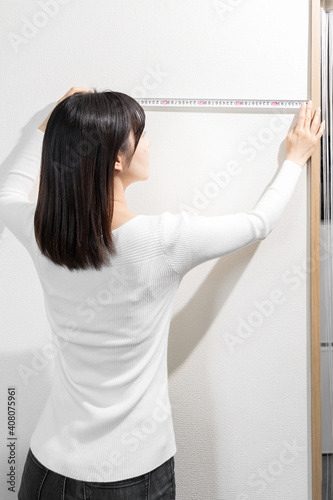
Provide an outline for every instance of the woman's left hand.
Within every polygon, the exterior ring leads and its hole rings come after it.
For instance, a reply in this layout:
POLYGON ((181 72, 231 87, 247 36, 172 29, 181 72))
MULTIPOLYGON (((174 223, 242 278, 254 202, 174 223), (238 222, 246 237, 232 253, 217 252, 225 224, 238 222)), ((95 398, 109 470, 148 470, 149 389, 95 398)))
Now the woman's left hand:
MULTIPOLYGON (((79 92, 92 92, 84 87, 73 87, 60 99, 59 99, 56 105, 57 105, 63 100, 73 94, 79 92)), ((46 126, 49 118, 53 110, 52 110, 47 117, 43 122, 43 123, 37 128, 43 132, 45 132, 46 126)))

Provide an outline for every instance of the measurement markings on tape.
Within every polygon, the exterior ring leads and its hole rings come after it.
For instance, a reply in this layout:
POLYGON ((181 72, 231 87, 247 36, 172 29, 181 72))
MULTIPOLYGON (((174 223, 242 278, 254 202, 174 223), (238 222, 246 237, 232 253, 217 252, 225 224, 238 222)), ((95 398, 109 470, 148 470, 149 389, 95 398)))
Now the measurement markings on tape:
POLYGON ((187 107, 210 108, 227 108, 231 107, 242 108, 270 108, 274 109, 281 108, 299 108, 303 102, 308 102, 308 100, 249 100, 237 99, 233 100, 215 99, 197 99, 175 98, 135 98, 141 106, 165 108, 174 107, 178 108, 187 107))

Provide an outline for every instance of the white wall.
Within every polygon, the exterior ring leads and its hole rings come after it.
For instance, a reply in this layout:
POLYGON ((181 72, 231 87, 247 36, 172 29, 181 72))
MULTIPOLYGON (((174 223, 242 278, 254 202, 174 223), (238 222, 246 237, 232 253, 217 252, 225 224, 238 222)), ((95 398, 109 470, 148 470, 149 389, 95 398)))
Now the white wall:
MULTIPOLYGON (((169 384, 178 451, 175 457, 177 500, 290 500, 311 498, 310 346, 309 242, 309 173, 306 166, 282 219, 266 240, 196 267, 183 278, 175 303, 169 342, 169 384), (271 314, 260 316, 259 304, 271 299, 275 291, 279 289, 283 303, 272 305, 271 314), (238 330, 239 320, 259 322, 245 339, 238 330), (240 342, 231 350, 226 333, 240 342)), ((301 0, 272 2, 265 0, 240 1, 160 0, 130 1, 47 0, 6 2, 2 2, 2 49, 1 108, 7 122, 0 121, 2 168, 6 168, 33 129, 38 126, 56 102, 72 85, 122 91, 136 97, 213 97, 255 99, 309 99, 309 3, 301 0)), ((297 111, 277 114, 271 110, 223 110, 216 111, 146 111, 148 136, 151 141, 150 179, 127 188, 128 207, 137 213, 156 214, 166 210, 176 212, 189 207, 206 216, 251 210, 276 174, 285 157, 285 137, 293 124, 297 111), (230 160, 239 163, 239 171, 199 210, 193 194, 212 194, 212 172, 227 171, 230 160)), ((36 356, 50 341, 50 330, 44 309, 42 290, 29 255, 6 228, 1 234, 0 258, 1 276, 1 398, 0 413, 1 457, 0 496, 3 500, 14 498, 7 490, 6 405, 7 386, 17 385, 17 486, 20 478, 31 434, 47 396, 52 377, 53 361, 36 364, 36 356), (22 365, 34 371, 23 377, 22 365)))

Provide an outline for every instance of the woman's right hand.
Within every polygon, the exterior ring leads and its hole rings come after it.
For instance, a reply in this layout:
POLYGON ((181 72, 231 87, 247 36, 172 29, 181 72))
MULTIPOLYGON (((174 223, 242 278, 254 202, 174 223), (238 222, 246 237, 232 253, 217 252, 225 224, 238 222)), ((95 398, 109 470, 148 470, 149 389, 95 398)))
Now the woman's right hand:
MULTIPOLYGON (((89 90, 84 87, 72 87, 66 94, 57 101, 56 105, 58 105, 61 101, 77 92, 92 92, 92 90, 89 90)), ((41 131, 45 133, 46 127, 51 114, 53 110, 54 109, 52 109, 48 116, 47 116, 43 122, 38 128, 41 131)))
POLYGON ((311 101, 308 103, 301 107, 297 123, 288 134, 286 138, 286 159, 296 162, 302 167, 304 167, 307 161, 313 153, 323 134, 325 128, 325 124, 324 120, 319 126, 320 120, 320 112, 319 108, 314 112, 311 120, 311 101))

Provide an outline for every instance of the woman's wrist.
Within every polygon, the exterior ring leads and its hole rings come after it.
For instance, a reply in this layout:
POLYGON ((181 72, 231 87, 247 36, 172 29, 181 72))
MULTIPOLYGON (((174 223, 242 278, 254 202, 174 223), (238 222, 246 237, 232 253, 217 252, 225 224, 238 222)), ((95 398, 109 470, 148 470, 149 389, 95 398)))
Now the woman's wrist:
POLYGON ((287 154, 286 160, 292 161, 296 163, 301 167, 304 168, 304 167, 306 163, 306 162, 303 161, 298 158, 293 158, 295 157, 289 156, 287 154))

